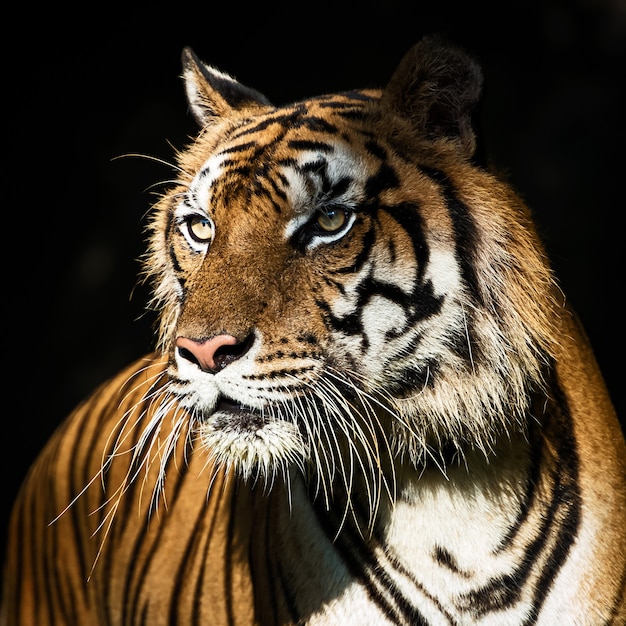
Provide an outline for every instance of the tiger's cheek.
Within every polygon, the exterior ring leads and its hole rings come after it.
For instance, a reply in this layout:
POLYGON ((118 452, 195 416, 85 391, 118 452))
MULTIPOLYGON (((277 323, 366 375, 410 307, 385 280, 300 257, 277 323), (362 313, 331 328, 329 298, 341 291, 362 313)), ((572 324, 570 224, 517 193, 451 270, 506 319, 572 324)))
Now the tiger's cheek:
POLYGON ((331 356, 340 363, 363 374, 381 371, 394 355, 393 339, 403 335, 411 322, 412 309, 411 296, 418 274, 418 261, 409 237, 390 217, 382 215, 372 225, 367 235, 360 234, 361 240, 367 240, 367 260, 358 264, 359 253, 345 256, 352 260, 352 266, 344 265, 341 271, 330 271, 319 281, 317 305, 322 312, 331 356))

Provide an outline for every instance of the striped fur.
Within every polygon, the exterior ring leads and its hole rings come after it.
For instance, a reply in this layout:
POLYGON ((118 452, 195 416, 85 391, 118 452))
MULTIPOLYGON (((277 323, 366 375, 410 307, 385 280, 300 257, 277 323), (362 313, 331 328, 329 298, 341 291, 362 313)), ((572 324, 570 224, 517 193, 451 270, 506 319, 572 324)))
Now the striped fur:
POLYGON ((564 304, 527 208, 504 181, 475 163, 470 115, 481 90, 481 70, 466 53, 430 37, 408 52, 384 90, 327 95, 276 108, 258 93, 184 52, 184 76, 190 108, 203 130, 178 159, 177 180, 154 207, 145 269, 162 319, 157 349, 102 386, 67 418, 34 465, 16 501, 11 524, 1 624, 125 624, 374 624, 623 624, 626 620, 626 445, 591 349, 573 313, 564 304))

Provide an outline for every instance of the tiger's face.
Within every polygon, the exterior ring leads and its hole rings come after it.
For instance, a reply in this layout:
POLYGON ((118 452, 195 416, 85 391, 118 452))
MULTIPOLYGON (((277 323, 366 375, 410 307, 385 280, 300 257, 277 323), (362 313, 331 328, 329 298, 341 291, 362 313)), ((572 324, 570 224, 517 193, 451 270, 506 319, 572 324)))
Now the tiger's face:
POLYGON ((155 284, 155 300, 162 310, 161 345, 170 355, 170 388, 194 420, 202 441, 219 464, 235 468, 241 476, 272 476, 293 466, 331 478, 361 472, 373 475, 403 461, 418 466, 450 444, 459 451, 476 446, 487 453, 500 433, 523 429, 530 391, 541 383, 541 371, 550 349, 551 278, 525 208, 507 187, 471 162, 474 140, 466 119, 476 96, 476 67, 468 60, 453 58, 444 69, 416 51, 404 61, 385 90, 348 92, 275 108, 261 95, 185 53, 185 76, 190 106, 204 130, 179 159, 179 184, 162 198, 155 210, 147 269, 155 284), (440 112, 448 88, 458 100, 456 114, 440 112), (423 75, 421 92, 415 74, 423 75))

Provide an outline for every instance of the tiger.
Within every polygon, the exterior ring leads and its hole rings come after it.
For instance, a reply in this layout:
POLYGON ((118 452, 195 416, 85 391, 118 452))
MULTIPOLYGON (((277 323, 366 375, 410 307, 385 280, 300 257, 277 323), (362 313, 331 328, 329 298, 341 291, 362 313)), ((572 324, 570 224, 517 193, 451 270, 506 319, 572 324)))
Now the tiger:
POLYGON ((146 307, 157 312, 153 347, 88 396, 58 428, 31 467, 16 498, 10 522, 1 611, 2 625, 433 625, 626 624, 626 445, 620 424, 584 328, 563 293, 530 208, 501 171, 480 159, 474 117, 483 92, 484 72, 475 55, 439 34, 424 36, 405 54, 383 88, 352 89, 275 106, 265 95, 203 61, 187 46, 182 53, 182 77, 188 108, 199 129, 173 157, 173 178, 155 198, 146 221, 146 246, 138 279, 151 285, 146 307))

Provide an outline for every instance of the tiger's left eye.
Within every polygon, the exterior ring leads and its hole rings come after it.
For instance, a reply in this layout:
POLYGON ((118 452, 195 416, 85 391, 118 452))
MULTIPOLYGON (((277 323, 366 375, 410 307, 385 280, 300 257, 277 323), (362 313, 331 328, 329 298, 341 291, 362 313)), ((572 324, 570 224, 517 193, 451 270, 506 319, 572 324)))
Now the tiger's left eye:
POLYGON ((331 233, 340 230, 345 224, 347 220, 347 215, 345 209, 329 207, 318 210, 316 218, 316 223, 323 231, 331 233))
POLYGON ((214 228, 211 220, 201 215, 193 215, 188 218, 187 224, 190 235, 197 241, 201 243, 206 243, 212 241, 214 234, 214 228))

